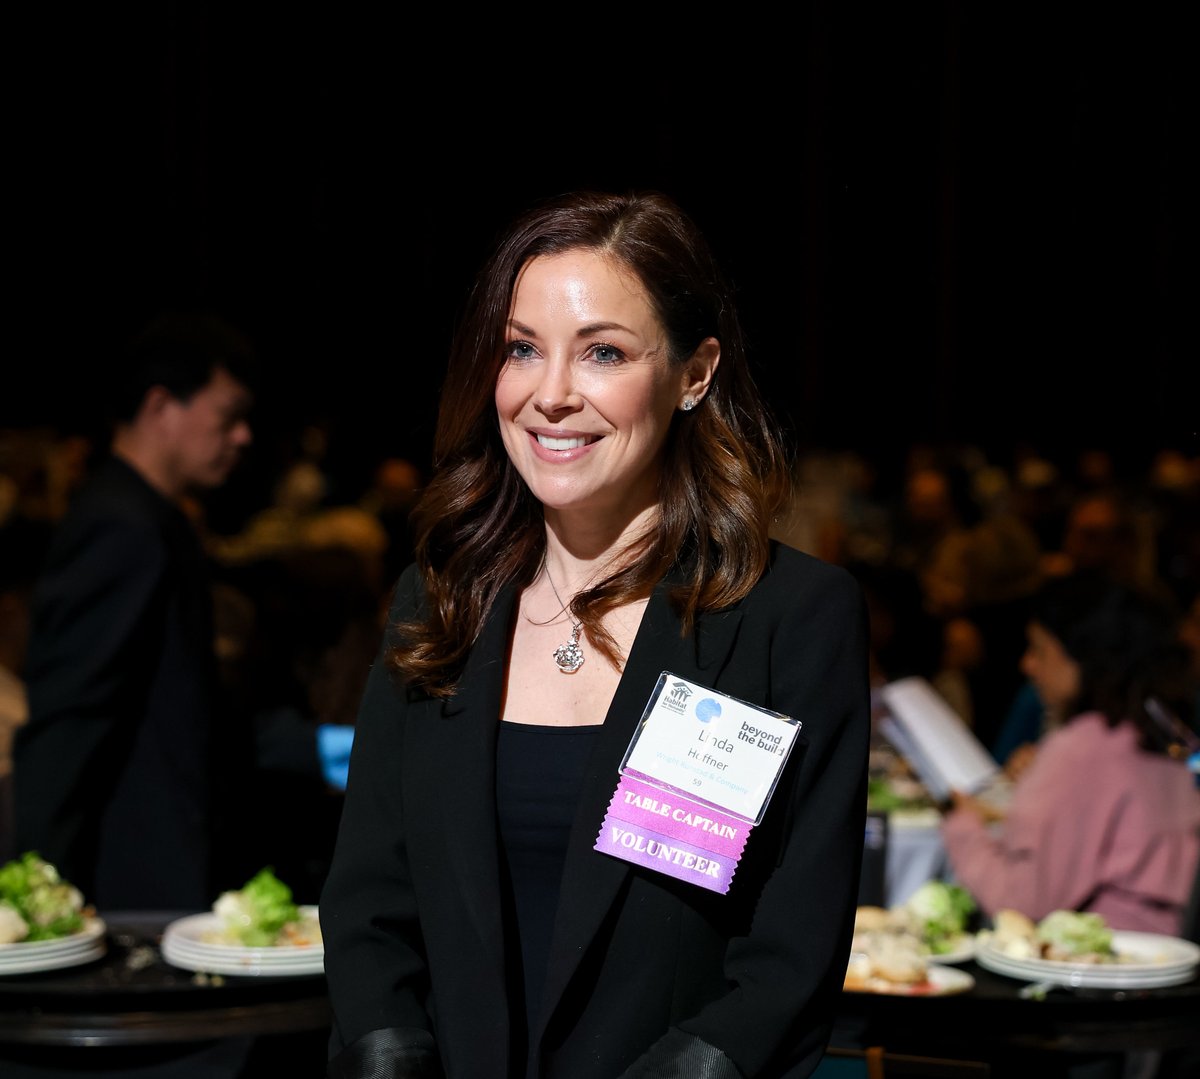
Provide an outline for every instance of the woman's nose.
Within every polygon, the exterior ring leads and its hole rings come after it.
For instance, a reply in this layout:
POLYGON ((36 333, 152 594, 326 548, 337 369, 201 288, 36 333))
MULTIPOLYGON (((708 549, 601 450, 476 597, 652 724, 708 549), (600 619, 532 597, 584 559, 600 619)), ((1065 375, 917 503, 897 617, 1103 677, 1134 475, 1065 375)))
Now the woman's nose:
POLYGON ((578 408, 581 401, 574 382, 572 366, 569 362, 552 358, 543 365, 535 396, 535 406, 543 413, 548 415, 578 408))

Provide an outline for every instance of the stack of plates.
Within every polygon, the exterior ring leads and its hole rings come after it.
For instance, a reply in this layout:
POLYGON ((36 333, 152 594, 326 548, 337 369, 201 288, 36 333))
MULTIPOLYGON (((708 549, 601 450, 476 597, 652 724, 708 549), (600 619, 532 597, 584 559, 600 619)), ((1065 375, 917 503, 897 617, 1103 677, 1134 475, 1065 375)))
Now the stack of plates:
POLYGON ((994 972, 1021 979, 1082 987, 1123 989, 1161 987, 1186 983, 1196 977, 1200 961, 1200 947, 1189 941, 1168 936, 1130 931, 1113 931, 1113 946, 1120 960, 1114 963, 1094 964, 1012 957, 996 948, 990 940, 979 943, 974 958, 979 965, 994 972))
POLYGON ((72 936, 35 942, 17 942, 0 945, 0 976, 11 974, 29 973, 81 965, 102 957, 106 952, 106 925, 100 918, 93 917, 86 919, 84 928, 72 936))
MULTIPOLYGON (((271 977, 322 974, 324 970, 324 951, 321 943, 300 946, 250 947, 211 943, 208 938, 222 929, 222 923, 215 914, 205 913, 185 917, 170 923, 164 931, 161 948, 164 959, 174 966, 193 971, 214 974, 271 977)), ((301 909, 305 914, 315 914, 315 908, 307 907, 301 909)))

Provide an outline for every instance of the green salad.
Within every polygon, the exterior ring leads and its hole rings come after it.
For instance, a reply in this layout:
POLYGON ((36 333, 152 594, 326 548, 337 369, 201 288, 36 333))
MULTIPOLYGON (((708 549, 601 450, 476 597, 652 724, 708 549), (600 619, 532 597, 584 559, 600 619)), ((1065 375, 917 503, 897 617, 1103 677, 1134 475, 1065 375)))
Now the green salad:
POLYGON ((934 802, 920 782, 908 778, 877 775, 868 778, 868 811, 884 813, 924 810, 933 808, 934 802))
POLYGON ((1082 956, 1095 956, 1102 959, 1114 957, 1113 933, 1102 916, 1094 913, 1063 910, 1055 910, 1043 918, 1037 925, 1036 935, 1039 942, 1046 946, 1047 954, 1055 958, 1070 958, 1082 956))
POLYGON ((223 892, 213 906, 213 911, 221 921, 221 938, 227 942, 247 947, 265 947, 283 943, 291 928, 302 921, 302 912, 294 901, 291 889, 274 874, 272 866, 261 870, 239 890, 223 892))
POLYGON ((919 934, 935 956, 956 951, 967 928, 968 922, 977 909, 976 901, 968 891, 959 885, 931 879, 918 887, 904 903, 904 909, 916 924, 919 934))
POLYGON ((35 851, 28 851, 0 867, 0 943, 44 941, 68 936, 81 931, 86 923, 82 893, 75 887, 61 878, 55 866, 43 859, 35 851))

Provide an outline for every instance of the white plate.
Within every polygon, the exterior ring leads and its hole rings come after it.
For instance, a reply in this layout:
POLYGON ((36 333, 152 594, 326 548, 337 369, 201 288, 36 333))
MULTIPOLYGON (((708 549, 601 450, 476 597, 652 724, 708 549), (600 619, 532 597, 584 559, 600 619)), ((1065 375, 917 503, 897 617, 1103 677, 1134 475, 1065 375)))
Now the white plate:
POLYGON ((274 961, 269 957, 245 956, 232 958, 208 953, 182 951, 166 943, 162 949, 163 956, 173 965, 193 970, 205 970, 224 973, 274 973, 287 974, 319 972, 323 970, 323 953, 311 954, 285 962, 274 961))
POLYGON ((64 943, 59 939, 44 942, 40 941, 31 943, 19 942, 15 945, 7 945, 0 949, 0 966, 9 961, 18 961, 22 962, 31 957, 47 958, 52 956, 61 957, 91 951, 97 937, 89 933, 84 939, 71 939, 68 945, 51 947, 40 947, 40 945, 60 945, 64 943))
POLYGON ((916 997, 949 995, 968 991, 975 986, 975 980, 970 974, 953 967, 930 964, 927 971, 927 981, 914 985, 890 982, 880 978, 873 978, 865 986, 845 987, 844 992, 855 992, 916 997))
POLYGON ((15 960, 0 964, 0 976, 39 972, 82 965, 103 957, 106 953, 106 943, 102 940, 95 943, 88 949, 83 952, 66 955, 54 955, 46 957, 30 957, 23 960, 15 960))
POLYGON ((29 942, 23 941, 0 945, 0 975, 34 972, 81 965, 101 957, 106 953, 105 923, 97 917, 86 918, 84 928, 72 936, 43 941, 29 942))
MULTIPOLYGON (((217 915, 210 912, 183 917, 169 924, 164 931, 161 951, 166 961, 179 968, 206 973, 247 976, 290 976, 324 973, 324 952, 322 944, 291 946, 249 947, 208 942, 205 937, 221 929, 221 922, 217 915)), ((301 907, 302 913, 316 915, 316 907, 301 907)))
POLYGON ((285 965, 296 962, 305 962, 313 956, 321 954, 324 948, 320 945, 297 947, 265 947, 261 948, 192 944, 177 937, 168 938, 164 937, 164 943, 168 943, 176 953, 198 956, 210 956, 227 960, 247 960, 285 965))
POLYGON ((87 947, 106 933, 106 926, 102 919, 92 916, 85 917, 83 928, 71 935, 42 941, 22 941, 0 944, 0 957, 19 954, 30 955, 45 955, 76 950, 87 947))
POLYGON ((201 973, 240 976, 252 976, 282 977, 321 974, 325 971, 323 951, 318 954, 308 956, 304 961, 283 964, 247 957, 239 959, 230 959, 215 955, 180 954, 164 941, 162 953, 165 960, 172 965, 183 969, 201 973))
MULTIPOLYGON (((254 947, 213 941, 209 938, 223 929, 221 919, 213 912, 185 916, 169 924, 164 931, 164 939, 176 940, 181 946, 224 955, 228 957, 251 955, 268 955, 285 956, 310 953, 322 950, 322 944, 254 947)), ((301 911, 307 917, 316 917, 316 907, 302 907, 301 911)))
POLYGON ((1106 988, 1147 988, 1182 984, 1194 978, 1200 965, 1200 947, 1189 941, 1169 936, 1129 931, 1113 931, 1113 946, 1120 958, 1119 962, 1104 964, 1075 963, 1042 959, 1012 957, 995 947, 989 938, 982 940, 976 950, 975 960, 986 969, 1020 979, 1083 987, 1106 988))

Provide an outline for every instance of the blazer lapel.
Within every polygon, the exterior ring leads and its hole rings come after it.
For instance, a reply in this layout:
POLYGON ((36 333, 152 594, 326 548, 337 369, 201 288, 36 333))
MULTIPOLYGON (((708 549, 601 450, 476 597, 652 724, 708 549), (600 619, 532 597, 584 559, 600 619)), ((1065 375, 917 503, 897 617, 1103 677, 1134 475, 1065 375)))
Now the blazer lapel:
POLYGON ((425 788, 439 809, 414 838, 428 864, 446 866, 448 887, 461 898, 471 920, 461 931, 473 938, 479 950, 479 972, 496 979, 498 996, 503 996, 504 950, 495 792, 496 732, 501 702, 514 591, 508 588, 500 595, 470 655, 454 697, 444 703, 429 700, 424 723, 411 727, 411 780, 425 788))
POLYGON ((565 991, 590 941, 594 938, 632 867, 629 863, 593 849, 619 778, 619 767, 661 673, 665 670, 704 685, 714 686, 733 647, 742 615, 737 608, 709 615, 698 621, 694 635, 682 637, 682 627, 668 600, 669 581, 660 584, 650 598, 624 670, 592 754, 567 853, 546 983, 541 1022, 545 1023, 565 991))

